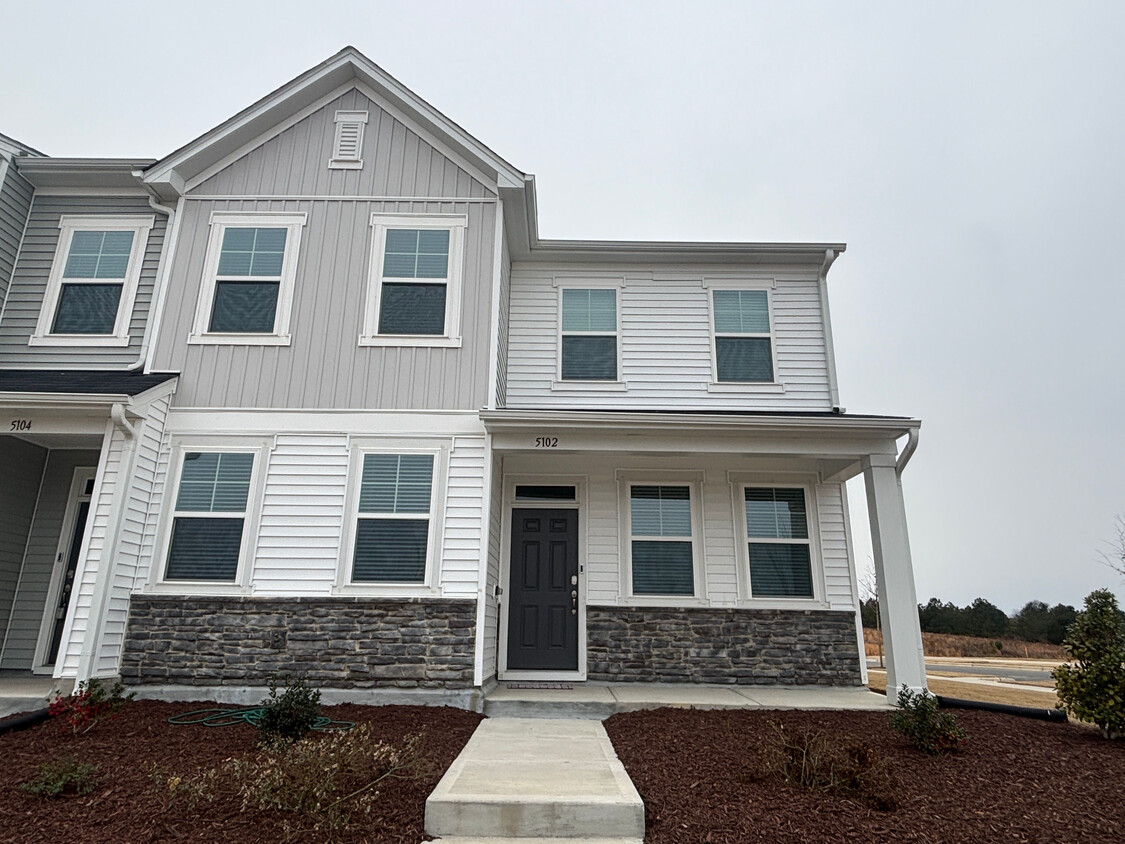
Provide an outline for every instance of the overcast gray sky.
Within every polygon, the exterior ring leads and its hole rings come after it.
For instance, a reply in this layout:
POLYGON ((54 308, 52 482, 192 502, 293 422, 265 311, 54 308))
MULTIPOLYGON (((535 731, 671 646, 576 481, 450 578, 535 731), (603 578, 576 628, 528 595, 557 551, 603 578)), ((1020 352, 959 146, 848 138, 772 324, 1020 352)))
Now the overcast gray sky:
MULTIPOLYGON (((920 601, 934 595, 963 604, 980 594, 1011 612, 1032 598, 1075 604, 1103 584, 1125 597, 1125 581, 1097 561, 1118 513, 1125 513, 1125 286, 1125 166, 1125 3, 947 2, 627 3, 114 3, 6 5, 0 29, 0 130, 52 155, 161 157, 350 43, 517 166, 536 175, 544 237, 848 242, 829 277, 841 394, 848 411, 914 415, 924 420, 920 448, 903 477, 920 601)), ((867 532, 860 487, 851 491, 858 534, 867 532)), ((870 541, 860 534, 857 555, 862 567, 870 541)))

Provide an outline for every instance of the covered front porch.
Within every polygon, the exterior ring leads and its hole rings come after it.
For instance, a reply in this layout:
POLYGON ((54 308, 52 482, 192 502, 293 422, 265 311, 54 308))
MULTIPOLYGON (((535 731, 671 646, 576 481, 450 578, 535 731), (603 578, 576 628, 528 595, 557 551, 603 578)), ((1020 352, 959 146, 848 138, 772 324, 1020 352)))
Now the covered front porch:
POLYGON ((907 419, 820 414, 734 414, 508 410, 481 413, 493 440, 491 539, 481 611, 481 684, 540 682, 720 685, 738 688, 819 686, 863 689, 866 674, 844 481, 861 473, 865 477, 888 653, 894 684, 925 688, 921 643, 899 475, 916 443, 918 422, 907 419), (901 455, 896 440, 907 437, 901 455))

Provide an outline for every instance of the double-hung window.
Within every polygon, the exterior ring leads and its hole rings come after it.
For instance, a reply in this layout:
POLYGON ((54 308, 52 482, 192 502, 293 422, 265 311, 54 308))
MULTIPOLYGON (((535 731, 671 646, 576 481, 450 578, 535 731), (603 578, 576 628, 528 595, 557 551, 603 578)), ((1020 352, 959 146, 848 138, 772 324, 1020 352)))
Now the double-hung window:
POLYGON ((431 534, 434 504, 434 454, 365 453, 363 457, 359 487, 357 519, 351 577, 351 583, 425 584, 429 567, 431 534))
POLYGON ((715 371, 717 382, 744 383, 774 383, 773 345, 770 321, 769 294, 766 290, 713 289, 712 294, 714 337, 715 371))
POLYGON ((630 547, 632 590, 633 595, 672 596, 693 596, 695 591, 693 555, 691 489, 690 485, 648 485, 634 484, 629 487, 630 547))
POLYGON ((289 327, 301 232, 307 216, 302 213, 268 214, 215 213, 211 216, 211 230, 192 342, 284 345, 289 343, 289 327))
POLYGON ((561 292, 560 376, 562 381, 616 381, 618 377, 617 290, 609 288, 563 288, 561 292))
POLYGON ((249 493, 253 471, 254 453, 246 452, 188 451, 184 453, 173 514, 165 577, 166 581, 196 581, 220 583, 235 583, 242 554, 249 493))
POLYGON ((814 598, 811 558, 811 550, 805 489, 799 488, 772 488, 744 487, 744 501, 749 557, 751 595, 755 598, 814 598))
POLYGON ((127 345, 129 341, 129 326, 149 233, 154 224, 154 217, 65 216, 59 220, 60 236, 36 330, 29 341, 33 345, 127 345))
POLYGON ((460 331, 462 255, 467 217, 460 215, 400 216, 373 213, 371 271, 361 345, 460 346, 460 331))

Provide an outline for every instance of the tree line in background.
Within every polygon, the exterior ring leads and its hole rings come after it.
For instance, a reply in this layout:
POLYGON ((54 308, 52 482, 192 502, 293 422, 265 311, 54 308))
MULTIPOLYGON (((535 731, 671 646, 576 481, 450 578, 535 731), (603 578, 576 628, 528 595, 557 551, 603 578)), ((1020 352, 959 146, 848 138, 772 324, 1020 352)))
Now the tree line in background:
MULTIPOLYGON (((927 603, 919 605, 919 619, 922 632, 995 638, 1006 637, 1015 638, 1030 642, 1046 642, 1058 645, 1062 644, 1068 627, 1074 622, 1078 612, 1073 606, 1058 604, 1052 607, 1041 601, 1032 600, 1010 617, 1003 611, 986 599, 978 598, 964 607, 932 597, 927 603)), ((874 628, 878 626, 878 608, 876 599, 872 597, 862 602, 862 622, 864 627, 874 628)))

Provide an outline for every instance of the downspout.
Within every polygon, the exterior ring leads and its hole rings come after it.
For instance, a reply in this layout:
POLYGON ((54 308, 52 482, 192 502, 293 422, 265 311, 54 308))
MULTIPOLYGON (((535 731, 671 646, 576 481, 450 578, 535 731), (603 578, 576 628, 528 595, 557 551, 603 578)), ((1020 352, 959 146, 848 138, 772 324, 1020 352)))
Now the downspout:
POLYGON ((919 428, 913 427, 907 431, 908 438, 907 442, 902 451, 897 458, 895 466, 896 477, 900 478, 903 471, 917 448, 919 439, 919 428))
POLYGON ((818 284, 822 310, 822 317, 824 326, 828 384, 831 408, 837 412, 844 412, 840 407, 840 401, 834 350, 827 285, 827 273, 840 253, 835 250, 826 248, 824 258, 821 264, 818 275, 818 284))
MULTIPOLYGON (((87 680, 96 675, 98 658, 107 608, 112 589, 115 565, 122 525, 126 514, 128 495, 132 480, 132 473, 137 444, 137 429, 125 416, 125 406, 121 403, 116 403, 111 406, 110 418, 115 428, 121 432, 124 439, 110 511, 114 516, 110 530, 103 545, 99 563, 99 576, 96 578, 82 651, 79 660, 76 682, 87 680)), ((112 449, 112 440, 108 446, 112 449)))
POLYGON ((153 324, 156 318, 156 306, 162 302, 165 282, 171 266, 171 257, 174 250, 177 232, 176 223, 178 222, 176 209, 159 203, 159 197, 151 186, 143 180, 143 171, 136 170, 131 173, 148 193, 148 204, 155 210, 166 215, 167 219, 163 243, 157 268, 153 291, 149 303, 149 312, 146 319, 139 355, 135 361, 127 366, 128 371, 143 370, 147 359, 150 340, 153 335, 153 324))

